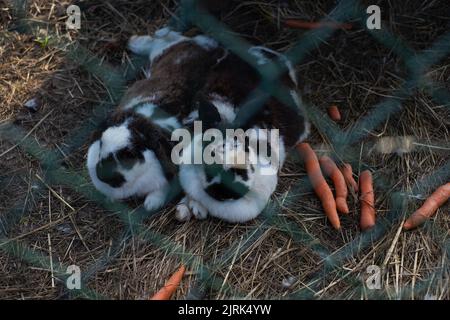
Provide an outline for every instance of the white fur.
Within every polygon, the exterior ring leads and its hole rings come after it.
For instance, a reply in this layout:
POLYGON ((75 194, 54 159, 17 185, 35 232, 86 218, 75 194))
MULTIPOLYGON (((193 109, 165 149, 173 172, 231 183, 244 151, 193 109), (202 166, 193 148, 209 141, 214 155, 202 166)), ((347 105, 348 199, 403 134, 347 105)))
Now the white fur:
MULTIPOLYGON (((94 185, 99 191, 112 199, 123 199, 133 196, 146 196, 144 205, 147 210, 152 210, 161 206, 164 202, 168 183, 160 163, 152 150, 143 151, 144 162, 138 162, 130 169, 121 168, 119 163, 117 170, 123 175, 125 182, 121 187, 115 188, 97 178, 96 167, 101 160, 111 155, 115 156, 116 152, 130 145, 131 141, 131 133, 127 126, 129 122, 125 121, 123 124, 109 128, 103 132, 101 139, 94 142, 88 150, 87 163, 88 170, 94 185)), ((132 36, 128 43, 128 48, 134 53, 148 56, 151 64, 167 50, 177 44, 184 41, 193 41, 199 46, 207 50, 215 48, 219 45, 212 39, 205 36, 198 36, 192 39, 186 37, 165 27, 155 32, 154 36, 132 36)), ((156 96, 138 96, 130 99, 122 108, 128 110, 135 108, 136 113, 149 118, 153 116, 157 107, 154 103, 156 96)), ((166 129, 171 130, 182 127, 176 117, 168 115, 164 118, 154 120, 155 124, 166 129)), ((191 205, 195 215, 199 216, 204 215, 204 211, 191 205)), ((178 57, 178 62, 182 62, 182 58, 178 57)), ((198 113, 191 116, 198 118, 198 113)), ((151 73, 149 69, 149 77, 151 73)))
MULTIPOLYGON (((181 217, 185 216, 185 210, 186 202, 194 215, 198 218, 205 218, 207 211, 212 216, 216 217, 229 222, 245 222, 254 218, 259 215, 266 205, 271 195, 275 190, 278 180, 276 169, 272 174, 262 174, 262 170, 256 162, 258 156, 250 147, 247 159, 251 162, 246 164, 248 176, 248 180, 244 181, 240 178, 235 178, 240 182, 244 183, 250 188, 249 192, 242 197, 236 200, 231 199, 222 201, 217 200, 208 195, 205 190, 212 182, 208 182, 202 165, 181 164, 180 169, 180 182, 189 199, 184 202, 184 206, 180 206, 180 211, 177 215, 181 217), (250 163, 253 163, 255 172, 250 171, 250 163)), ((195 136, 192 143, 198 142, 198 136, 195 136)), ((192 150, 192 146, 188 146, 185 150, 192 150)))
POLYGON ((140 106, 136 109, 136 113, 137 113, 147 118, 151 118, 157 106, 155 104, 151 103, 146 103, 140 106))
POLYGON ((182 120, 182 124, 185 125, 191 124, 192 123, 199 118, 199 111, 197 110, 193 110, 188 116, 182 120))
POLYGON ((144 102, 144 103, 136 108, 135 112, 145 117, 153 120, 153 122, 162 128, 171 131, 175 129, 181 128, 181 125, 178 120, 175 116, 170 116, 169 114, 164 118, 152 119, 153 114, 158 107, 153 103, 150 102, 146 103, 147 100, 151 101, 151 98, 146 99, 141 97, 139 98, 133 98, 126 106, 127 109, 133 108, 132 102, 138 104, 144 102))
POLYGON ((169 48, 181 42, 191 40, 204 49, 209 51, 218 47, 218 43, 213 39, 204 35, 199 35, 191 39, 182 35, 181 33, 174 31, 167 27, 158 30, 155 32, 153 37, 147 35, 143 36, 132 36, 128 43, 128 48, 134 53, 142 55, 148 55, 151 63, 169 48))
POLYGON ((127 102, 122 108, 124 110, 128 110, 133 108, 137 105, 144 102, 153 103, 156 99, 156 95, 152 95, 154 96, 149 96, 145 97, 141 96, 134 97, 127 102))
POLYGON ((212 101, 210 102, 215 106, 219 113, 222 120, 224 120, 230 123, 234 121, 236 117, 236 113, 235 113, 233 104, 226 99, 226 98, 219 95, 215 93, 211 94, 212 101))
POLYGON ((246 180, 244 180, 241 176, 237 175, 236 174, 233 182, 238 183, 240 183, 245 185, 249 188, 250 188, 253 181, 253 179, 254 173, 250 172, 248 172, 249 176, 251 173, 252 177, 250 179, 246 180))
POLYGON ((206 219, 208 215, 208 209, 202 205, 202 203, 189 198, 189 207, 192 213, 196 219, 201 220, 206 219))
POLYGON ((186 196, 177 204, 175 216, 178 221, 183 222, 189 221, 192 216, 199 220, 206 219, 208 211, 205 207, 202 206, 199 202, 192 199, 186 196))
POLYGON ((243 166, 247 163, 248 158, 245 152, 245 147, 243 142, 239 141, 235 141, 232 139, 226 139, 224 145, 218 147, 216 153, 218 153, 221 160, 225 169, 243 166))
POLYGON ((199 35, 195 37, 194 36, 193 41, 203 48, 209 51, 218 47, 218 43, 213 39, 207 36, 203 35, 199 35))
POLYGON ((144 206, 146 210, 151 211, 159 208, 164 204, 166 197, 166 188, 161 188, 152 192, 147 195, 144 202, 144 206))
POLYGON ((302 104, 301 105, 301 100, 298 94, 295 90, 291 90, 290 92, 291 96, 293 99, 296 106, 300 109, 302 104))
POLYGON ((115 152, 125 147, 130 143, 131 133, 127 126, 126 122, 121 125, 108 128, 107 130, 103 132, 101 139, 102 143, 102 147, 100 151, 100 155, 99 155, 101 159, 106 158, 108 154, 115 152))
POLYGON ((162 119, 153 120, 155 124, 167 130, 172 131, 175 129, 181 128, 181 124, 180 124, 175 116, 171 116, 173 117, 169 117, 162 119))
POLYGON ((221 181, 221 176, 219 175, 215 176, 211 179, 211 181, 210 182, 206 182, 205 185, 207 187, 214 184, 222 182, 221 181))
POLYGON ((145 36, 135 36, 131 37, 128 43, 128 48, 133 52, 137 54, 144 55, 148 55, 151 63, 168 49, 178 43, 189 40, 189 38, 185 37, 178 32, 173 31, 168 28, 163 28, 156 31, 153 37, 147 35, 145 36))
POLYGON ((257 168, 250 191, 240 199, 232 200, 219 201, 208 195, 204 189, 205 185, 203 183, 206 179, 202 166, 198 165, 181 165, 180 170, 180 182, 184 190, 190 198, 190 207, 194 207, 197 212, 202 208, 206 208, 210 215, 229 222, 245 222, 253 219, 260 214, 266 205, 271 195, 275 190, 278 180, 277 175, 260 175, 257 168))
POLYGON ((176 211, 175 216, 178 221, 183 222, 189 221, 192 215, 191 211, 189 209, 188 205, 188 201, 187 197, 183 197, 177 205, 176 207, 176 211))
POLYGON ((278 147, 279 155, 278 153, 279 161, 279 168, 281 169, 284 164, 286 157, 285 143, 284 142, 282 137, 280 137, 280 139, 278 147))
POLYGON ((259 50, 255 47, 252 47, 247 51, 251 54, 257 58, 257 64, 259 65, 263 65, 269 62, 270 60, 259 50))
POLYGON ((164 188, 168 183, 163 173, 163 170, 153 151, 147 150, 143 152, 144 162, 135 164, 133 168, 129 170, 120 169, 119 171, 127 181, 120 188, 114 188, 98 179, 96 172, 96 165, 102 158, 99 156, 103 153, 100 149, 100 141, 98 140, 90 146, 88 151, 87 162, 88 171, 95 187, 101 192, 112 199, 124 199, 133 196, 144 196, 164 188))
POLYGON ((266 131, 262 130, 256 125, 250 133, 249 138, 252 143, 254 140, 257 145, 260 141, 263 143, 270 144, 271 152, 271 156, 267 158, 265 156, 263 160, 263 154, 254 155, 252 152, 250 155, 253 161, 262 161, 260 160, 269 161, 275 153, 278 161, 275 163, 270 163, 269 168, 266 166, 260 169, 265 174, 277 174, 278 170, 283 167, 286 156, 285 146, 284 141, 282 136, 278 136, 280 137, 273 142, 270 135, 272 129, 267 129, 268 134, 267 136, 266 131), (255 156, 257 159, 255 160, 255 156))
POLYGON ((136 54, 143 55, 149 55, 153 45, 153 39, 150 35, 140 36, 134 35, 129 39, 128 44, 128 49, 134 53, 136 54))
POLYGON ((254 46, 249 49, 248 52, 253 55, 258 59, 256 64, 262 65, 267 63, 271 60, 265 56, 263 52, 263 51, 271 53, 281 58, 284 62, 289 72, 289 75, 295 86, 299 86, 298 85, 297 75, 294 67, 291 61, 284 55, 273 50, 262 46, 254 46))
POLYGON ((310 128, 311 126, 310 124, 306 119, 304 123, 305 126, 303 134, 298 138, 297 144, 304 141, 309 136, 310 132, 310 128))
MULTIPOLYGON (((310 132, 310 124, 305 118, 305 126, 303 134, 298 137, 297 143, 299 143, 303 141, 309 136, 310 132)), ((300 111, 302 106, 301 101, 301 100, 298 94, 295 90, 291 90, 290 92, 292 99, 293 97, 294 102, 300 111)))

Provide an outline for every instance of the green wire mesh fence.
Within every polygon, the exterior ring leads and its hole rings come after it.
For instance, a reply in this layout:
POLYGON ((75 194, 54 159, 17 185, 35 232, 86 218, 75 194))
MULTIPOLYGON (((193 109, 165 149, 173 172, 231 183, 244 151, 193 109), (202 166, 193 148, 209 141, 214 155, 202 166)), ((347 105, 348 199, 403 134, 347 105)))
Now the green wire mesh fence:
MULTIPOLYGON (((377 189, 386 191, 390 198, 391 208, 370 232, 361 233, 336 252, 332 252, 312 235, 277 214, 281 209, 278 201, 271 201, 259 217, 257 225, 248 230, 244 236, 217 259, 214 265, 198 262, 195 255, 189 252, 163 234, 148 229, 144 224, 158 212, 148 212, 143 209, 133 209, 122 203, 113 203, 97 192, 85 177, 62 166, 61 152, 43 148, 22 129, 14 124, 2 124, 0 128, 0 139, 13 143, 40 162, 45 176, 36 178, 36 182, 45 186, 64 185, 117 215, 126 227, 107 252, 93 264, 83 268, 82 279, 83 286, 80 290, 66 290, 70 298, 106 298, 89 289, 89 280, 116 258, 124 244, 134 237, 164 248, 172 255, 188 266, 196 270, 197 280, 190 290, 188 298, 196 299, 208 290, 225 290, 228 297, 244 297, 249 294, 227 285, 223 289, 224 281, 214 270, 225 266, 251 246, 268 227, 274 226, 289 235, 293 241, 308 247, 321 259, 322 269, 311 279, 309 287, 289 294, 283 298, 303 299, 314 298, 314 292, 320 291, 323 286, 320 279, 333 270, 343 281, 356 289, 363 290, 362 280, 350 275, 341 265, 356 254, 370 247, 373 242, 380 239, 403 219, 411 194, 423 193, 448 181, 450 177, 450 161, 417 184, 416 189, 409 192, 397 188, 395 177, 384 176, 376 179, 377 189)), ((380 102, 371 107, 371 111, 349 130, 343 131, 313 106, 301 99, 301 103, 311 122, 330 141, 338 157, 350 163, 357 163, 360 151, 351 146, 367 137, 369 131, 376 128, 390 117, 402 111, 404 100, 413 94, 416 89, 426 90, 434 100, 445 108, 450 108, 450 94, 424 76, 428 69, 450 53, 450 32, 440 36, 430 48, 417 52, 384 29, 378 30, 368 30, 365 25, 366 11, 357 0, 340 0, 326 19, 341 22, 356 21, 378 42, 391 50, 403 60, 408 72, 408 80, 380 102)), ((279 79, 287 71, 283 61, 276 59, 265 65, 258 65, 249 52, 250 44, 230 31, 228 27, 206 12, 199 9, 195 0, 185 0, 180 2, 176 15, 170 22, 173 28, 182 31, 194 25, 240 57, 258 71, 262 79, 255 92, 249 94, 248 100, 240 108, 234 126, 238 128, 260 110, 266 100, 273 96, 288 107, 296 107, 279 79)), ((102 62, 81 45, 56 37, 57 41, 51 44, 64 50, 69 58, 75 61, 89 72, 103 80, 112 96, 112 101, 97 106, 91 116, 91 121, 71 134, 63 150, 66 155, 71 153, 85 143, 92 131, 105 115, 120 99, 128 82, 136 77, 140 67, 145 65, 146 59, 135 56, 133 62, 138 68, 114 68, 102 62)), ((0 216, 0 250, 17 257, 36 267, 49 268, 49 257, 32 248, 13 238, 8 238, 8 232, 28 211, 20 200, 15 206, 0 216)), ((307 32, 285 55, 295 65, 302 63, 308 53, 318 46, 320 42, 332 37, 336 30, 325 27, 307 32)), ((32 34, 38 22, 26 19, 27 1, 16 0, 15 5, 16 31, 32 34)), ((449 264, 443 264, 440 270, 430 273, 425 280, 418 281, 412 289, 405 288, 402 294, 407 295, 409 290, 424 291, 437 279, 442 279, 449 270, 449 264)), ((285 206, 295 200, 298 194, 309 192, 312 188, 307 179, 303 177, 287 192, 285 206)), ((448 260, 450 253, 450 244, 445 230, 434 230, 433 237, 442 244, 442 249, 448 260)), ((64 281, 67 267, 56 262, 52 267, 56 277, 64 281)), ((167 197, 167 203, 179 194, 181 188, 175 179, 167 197)), ((369 298, 384 298, 383 293, 376 291, 367 292, 369 298)))

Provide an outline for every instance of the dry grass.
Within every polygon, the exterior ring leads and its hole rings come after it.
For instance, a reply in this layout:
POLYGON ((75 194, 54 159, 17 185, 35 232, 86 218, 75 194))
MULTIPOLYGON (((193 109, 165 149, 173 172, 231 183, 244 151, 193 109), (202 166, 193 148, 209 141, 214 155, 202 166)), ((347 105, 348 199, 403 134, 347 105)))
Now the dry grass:
MULTIPOLYGON (((395 221, 384 234, 342 260, 336 268, 328 269, 320 250, 339 256, 360 234, 358 226, 359 201, 353 196, 350 200, 351 215, 343 218, 343 230, 338 234, 327 224, 318 201, 308 188, 297 190, 295 185, 306 176, 302 167, 292 158, 283 170, 280 184, 273 198, 280 207, 276 220, 265 224, 258 220, 242 225, 233 225, 212 219, 181 224, 174 220, 174 207, 168 207, 154 218, 145 221, 145 230, 164 236, 162 243, 154 237, 147 242, 135 236, 118 246, 118 254, 89 278, 85 286, 104 297, 116 299, 145 299, 163 284, 168 275, 175 270, 183 257, 193 256, 193 263, 176 298, 184 298, 203 275, 200 265, 205 265, 217 277, 214 286, 205 290, 206 298, 218 299, 236 296, 248 298, 275 298, 290 297, 359 299, 363 298, 422 299, 426 296, 442 299, 450 299, 448 250, 445 246, 450 228, 449 204, 444 205, 430 224, 416 231, 398 233, 400 221, 395 221), (384 267, 383 289, 372 293, 362 287, 366 267, 372 263, 384 267), (245 241, 253 233, 252 242, 245 241)), ((120 237, 124 226, 116 214, 69 188, 59 184, 46 185, 40 179, 48 168, 6 139, 0 138, 0 235, 11 217, 18 217, 5 234, 45 258, 42 264, 26 262, 24 252, 0 242, 0 298, 17 299, 65 298, 68 294, 60 280, 52 283, 51 256, 52 266, 77 264, 84 271, 114 249, 114 239, 120 237)), ((102 78, 94 76, 69 58, 64 51, 51 45, 44 48, 35 42, 36 37, 11 31, 13 10, 0 2, 0 124, 11 122, 22 128, 44 150, 56 150, 63 167, 86 177, 84 166, 87 143, 67 154, 68 143, 77 129, 90 122, 94 108, 103 101, 111 101, 111 94, 102 78), (24 108, 24 103, 33 98, 39 99, 39 110, 33 113, 24 108)), ((415 90, 413 95, 403 102, 403 109, 369 132, 366 138, 351 145, 357 157, 357 168, 372 167, 377 182, 376 191, 379 222, 387 222, 391 207, 390 198, 394 190, 411 191, 420 186, 420 181, 449 161, 449 108, 436 102, 424 90, 415 90), (380 136, 414 135, 425 147, 404 156, 358 153, 380 136)), ((390 49, 379 44, 365 31, 357 28, 352 31, 340 31, 317 47, 298 67, 303 95, 323 112, 330 103, 338 103, 345 119, 338 127, 346 130, 351 128, 375 106, 406 80, 407 72, 403 63, 390 49)), ((78 33, 70 32, 70 38, 86 47, 102 61, 116 67, 130 63, 125 43, 129 35, 150 33, 166 23, 175 8, 174 1, 119 1, 81 1, 83 29, 78 33)), ((304 32, 280 28, 280 16, 319 20, 336 5, 334 1, 309 1, 295 0, 287 7, 279 7, 279 1, 234 1, 220 15, 221 20, 246 40, 262 43, 282 51, 290 49, 304 32)), ((427 48, 448 29, 450 7, 446 0, 425 2, 424 1, 381 2, 385 26, 416 50, 427 48)), ((64 20, 65 8, 70 1, 52 1, 30 0, 29 17, 46 22, 40 34, 65 34, 64 20)), ((448 56, 427 71, 426 77, 442 84, 449 90, 450 60, 448 56)), ((313 145, 330 144, 330 139, 317 127, 309 140, 313 145)), ((401 214, 410 214, 421 202, 414 199, 401 214)), ((134 209, 140 202, 129 203, 134 209)))

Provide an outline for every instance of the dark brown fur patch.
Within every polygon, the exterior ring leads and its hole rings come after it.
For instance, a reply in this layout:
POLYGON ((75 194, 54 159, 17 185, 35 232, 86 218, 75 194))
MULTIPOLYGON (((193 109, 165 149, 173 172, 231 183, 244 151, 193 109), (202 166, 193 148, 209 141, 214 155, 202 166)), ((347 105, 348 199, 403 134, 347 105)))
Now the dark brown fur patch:
POLYGON ((236 181, 236 177, 239 176, 245 181, 249 180, 248 179, 248 175, 246 169, 238 169, 232 168, 225 171, 222 166, 217 164, 211 165, 204 165, 205 170, 206 178, 209 183, 216 177, 220 177, 220 183, 213 183, 205 189, 206 193, 213 198, 220 201, 227 200, 236 200, 243 197, 249 190, 248 186, 241 182, 236 181))
POLYGON ((122 186, 126 181, 124 177, 121 173, 117 171, 118 167, 116 160, 111 153, 107 158, 101 160, 96 166, 96 173, 99 180, 109 185, 114 188, 118 188, 122 186))
POLYGON ((131 168, 139 161, 144 161, 142 153, 147 149, 152 150, 161 163, 167 178, 172 179, 178 170, 171 160, 170 155, 174 143, 170 139, 169 133, 163 130, 149 119, 135 113, 133 109, 123 110, 124 106, 130 103, 135 97, 156 97, 152 102, 159 107, 159 111, 181 119, 187 116, 192 110, 192 101, 194 95, 203 85, 209 70, 225 52, 221 49, 206 50, 190 40, 175 45, 165 51, 163 55, 153 61, 151 78, 135 82, 126 92, 119 107, 101 124, 93 135, 94 140, 100 139, 103 133, 108 127, 121 125, 126 120, 131 121, 128 125, 132 137, 131 146, 116 152, 116 159, 112 154, 97 165, 97 174, 100 179, 114 187, 120 187, 125 181, 124 177, 117 171, 118 163, 126 168, 131 168), (184 57, 182 61, 178 61, 180 57, 184 57))
MULTIPOLYGON (((202 90, 197 95, 198 99, 204 99, 203 97, 215 93, 229 99, 232 104, 238 109, 258 86, 261 80, 259 75, 254 68, 235 55, 229 54, 230 55, 214 68, 202 90)), ((305 119, 300 110, 296 110, 290 106, 285 105, 271 96, 261 110, 245 125, 244 130, 257 125, 262 128, 272 129, 275 128, 280 130, 280 136, 282 136, 287 147, 293 147, 299 138, 305 131, 305 119)), ((285 75, 281 80, 284 86, 289 89, 295 90, 295 86, 289 76, 285 75)), ((292 97, 288 97, 293 102, 292 97)))
POLYGON ((153 62, 151 78, 142 80, 135 83, 128 89, 119 107, 120 109, 136 97, 148 97, 155 96, 154 104, 169 114, 175 116, 179 119, 186 117, 193 109, 192 101, 195 94, 204 84, 209 70, 216 64, 218 60, 223 54, 223 49, 206 50, 193 42, 189 41, 185 41, 175 45, 167 50, 167 51, 153 62), (186 58, 180 63, 175 62, 183 54, 186 58), (189 51, 189 55, 184 54, 189 51))
POLYGON ((170 141, 170 134, 159 127, 150 120, 140 115, 134 115, 130 124, 129 125, 132 135, 132 145, 135 150, 140 150, 141 152, 148 149, 154 152, 156 157, 158 158, 168 178, 173 178, 177 171, 176 167, 172 162, 170 157, 174 142, 170 141))

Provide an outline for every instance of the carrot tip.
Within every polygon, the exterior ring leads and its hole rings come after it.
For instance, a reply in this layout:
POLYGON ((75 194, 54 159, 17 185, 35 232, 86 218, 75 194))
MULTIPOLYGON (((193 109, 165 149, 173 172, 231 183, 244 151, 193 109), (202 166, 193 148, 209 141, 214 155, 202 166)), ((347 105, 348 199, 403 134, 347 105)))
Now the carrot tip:
POLYGON ((331 105, 327 110, 329 116, 333 121, 337 122, 341 121, 342 118, 338 107, 336 106, 338 105, 331 105))
POLYGON ((403 228, 403 229, 408 231, 415 228, 415 226, 410 221, 406 221, 405 223, 404 221, 403 228))
POLYGON ((441 207, 450 197, 450 182, 443 185, 434 191, 427 199, 422 206, 411 215, 406 221, 403 226, 404 229, 409 230, 418 227, 424 223, 434 215, 439 207, 441 207))
POLYGON ((364 231, 366 231, 374 227, 375 225, 375 223, 368 223, 370 224, 361 225, 361 229, 364 231))
POLYGON ((341 225, 339 217, 336 214, 336 217, 334 219, 330 217, 328 217, 328 219, 330 223, 333 227, 334 229, 339 230, 341 229, 341 225))
POLYGON ((333 228, 336 230, 340 230, 341 229, 341 225, 339 224, 332 224, 333 228))
POLYGON ((177 271, 167 280, 165 284, 157 293, 152 296, 149 300, 170 300, 170 299, 178 287, 183 277, 186 270, 186 267, 182 264, 177 271))
POLYGON ((349 209, 345 199, 341 198, 336 198, 336 206, 338 211, 343 214, 349 214, 349 209))
POLYGON ((331 190, 322 174, 319 161, 316 154, 308 143, 297 143, 297 149, 305 164, 305 167, 310 181, 316 194, 320 199, 325 213, 328 219, 335 229, 340 229, 340 224, 339 219, 336 208, 336 203, 331 190))

